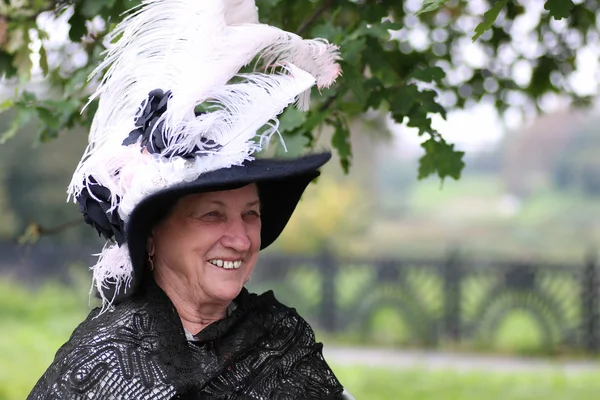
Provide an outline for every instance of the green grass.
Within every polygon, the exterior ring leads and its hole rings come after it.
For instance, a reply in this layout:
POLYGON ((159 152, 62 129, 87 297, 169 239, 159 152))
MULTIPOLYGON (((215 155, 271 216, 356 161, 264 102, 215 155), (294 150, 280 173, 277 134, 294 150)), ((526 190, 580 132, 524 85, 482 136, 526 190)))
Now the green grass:
POLYGON ((88 283, 83 284, 76 290, 57 283, 48 283, 35 290, 29 290, 9 280, 0 280, 0 341, 0 400, 24 399, 38 379, 52 361, 57 350, 68 338, 74 328, 81 322, 88 312, 88 296, 85 289, 88 283))
POLYGON ((600 373, 585 373, 568 375, 558 371, 522 372, 503 373, 482 371, 465 373, 443 370, 408 369, 404 370, 372 369, 364 367, 332 366, 333 370, 340 381, 356 399, 383 400, 482 400, 596 400, 600 391, 600 373))

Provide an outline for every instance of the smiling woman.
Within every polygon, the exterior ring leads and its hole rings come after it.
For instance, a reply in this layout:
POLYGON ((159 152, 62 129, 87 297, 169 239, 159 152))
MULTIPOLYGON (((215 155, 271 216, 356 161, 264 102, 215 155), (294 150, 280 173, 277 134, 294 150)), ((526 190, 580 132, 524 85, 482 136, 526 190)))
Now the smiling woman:
POLYGON ((258 259, 260 247, 260 236, 261 224, 259 212, 260 208, 256 184, 250 184, 239 189, 190 195, 180 199, 165 220, 161 221, 152 232, 148 240, 148 252, 156 281, 169 297, 177 310, 185 329, 189 332, 198 332, 211 323, 225 317, 227 309, 249 279, 258 259))
POLYGON ((337 48, 321 40, 304 40, 295 35, 259 23, 253 0, 147 0, 114 31, 115 45, 98 71, 107 71, 94 97, 100 98, 87 149, 74 175, 68 192, 79 204, 86 222, 108 241, 92 271, 96 292, 104 303, 79 325, 30 394, 30 399, 351 399, 325 361, 310 325, 292 309, 278 302, 271 291, 256 296, 243 288, 257 264, 260 251, 274 242, 284 229, 307 185, 319 175, 319 168, 330 159, 330 153, 314 154, 295 159, 254 159, 254 155, 277 129, 276 116, 291 103, 306 107, 311 86, 328 87, 339 74, 337 48), (263 62, 256 65, 266 73, 237 74, 240 69, 256 57, 263 62))

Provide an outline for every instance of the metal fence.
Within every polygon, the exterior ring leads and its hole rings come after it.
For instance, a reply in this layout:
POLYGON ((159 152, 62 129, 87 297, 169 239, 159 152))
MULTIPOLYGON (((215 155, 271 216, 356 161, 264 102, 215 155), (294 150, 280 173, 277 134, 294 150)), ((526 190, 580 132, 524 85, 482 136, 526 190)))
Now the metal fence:
POLYGON ((265 257, 254 274, 258 283, 251 282, 258 289, 274 287, 276 296, 286 303, 301 308, 300 312, 323 330, 331 332, 360 332, 365 338, 374 333, 373 316, 383 308, 390 308, 400 315, 409 331, 411 343, 431 347, 450 342, 455 343, 467 342, 485 344, 493 341, 498 329, 509 314, 516 310, 524 312, 538 326, 544 349, 578 349, 596 353, 600 347, 599 324, 600 320, 599 273, 595 256, 590 256, 579 265, 489 261, 461 258, 458 253, 451 253, 446 259, 406 258, 382 259, 378 258, 366 259, 346 258, 325 252, 317 257, 308 258, 281 256, 265 257))
MULTIPOLYGON (((294 307, 318 329, 334 333, 354 333, 368 340, 377 330, 373 320, 379 310, 388 309, 401 316, 412 344, 433 347, 446 343, 474 342, 483 344, 492 340, 507 315, 516 309, 526 313, 542 332, 542 346, 547 349, 578 349, 595 354, 600 348, 600 317, 599 268, 595 256, 590 256, 579 265, 474 260, 452 252, 445 259, 409 258, 349 258, 325 251, 317 256, 304 257, 270 254, 263 254, 253 274, 249 289, 257 292, 273 289, 277 298, 284 303, 294 307)), ((93 263, 92 250, 39 245, 28 247, 0 244, 0 273, 7 273, 27 282, 33 282, 53 277, 68 281, 67 266, 77 262, 87 266, 93 263)))

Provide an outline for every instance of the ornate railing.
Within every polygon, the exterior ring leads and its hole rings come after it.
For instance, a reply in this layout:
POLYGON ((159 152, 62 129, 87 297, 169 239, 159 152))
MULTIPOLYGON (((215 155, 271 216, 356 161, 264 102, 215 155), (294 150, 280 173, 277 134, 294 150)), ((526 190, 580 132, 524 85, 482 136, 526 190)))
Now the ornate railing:
MULTIPOLYGON (((282 302, 294 307, 319 330, 341 334, 351 333, 368 341, 379 333, 375 317, 382 309, 391 310, 403 320, 410 344, 433 347, 446 343, 475 343, 484 345, 493 340, 505 317, 515 310, 525 312, 538 327, 544 349, 577 349, 596 353, 600 348, 600 273, 595 256, 589 257, 579 265, 474 260, 452 252, 446 259, 390 258, 351 258, 325 252, 313 257, 264 254, 255 269, 249 288, 257 292, 272 289, 282 302)), ((0 273, 8 273, 26 281, 42 280, 52 276, 67 279, 67 265, 79 262, 83 266, 91 264, 93 250, 50 246, 18 247, 0 244, 0 273)))
POLYGON ((382 308, 391 308, 400 315, 409 332, 411 343, 426 346, 436 346, 441 343, 474 341, 480 344, 491 342, 506 316, 516 310, 526 312, 538 327, 545 349, 574 348, 596 353, 600 347, 599 324, 600 320, 599 273, 596 258, 591 256, 579 265, 479 261, 461 257, 454 252, 445 259, 361 259, 336 257, 327 252, 316 257, 297 257, 270 255, 262 258, 249 285, 254 290, 273 289, 282 302, 293 305, 308 319, 322 330, 330 332, 359 332, 365 337, 373 333, 373 316, 382 308))

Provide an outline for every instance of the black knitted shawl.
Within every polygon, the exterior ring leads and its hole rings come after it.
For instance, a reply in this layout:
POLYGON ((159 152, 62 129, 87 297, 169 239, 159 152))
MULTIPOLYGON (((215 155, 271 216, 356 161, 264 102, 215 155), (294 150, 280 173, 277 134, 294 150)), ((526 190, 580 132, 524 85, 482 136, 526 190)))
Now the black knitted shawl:
POLYGON ((197 335, 198 342, 189 342, 175 308, 164 292, 152 281, 147 281, 135 296, 102 314, 96 309, 76 328, 68 342, 59 349, 53 362, 35 386, 28 399, 222 399, 342 399, 343 388, 322 356, 322 344, 316 343, 312 329, 294 310, 279 303, 270 291, 260 295, 251 294, 244 288, 235 301, 237 307, 229 316, 208 326, 197 335))

